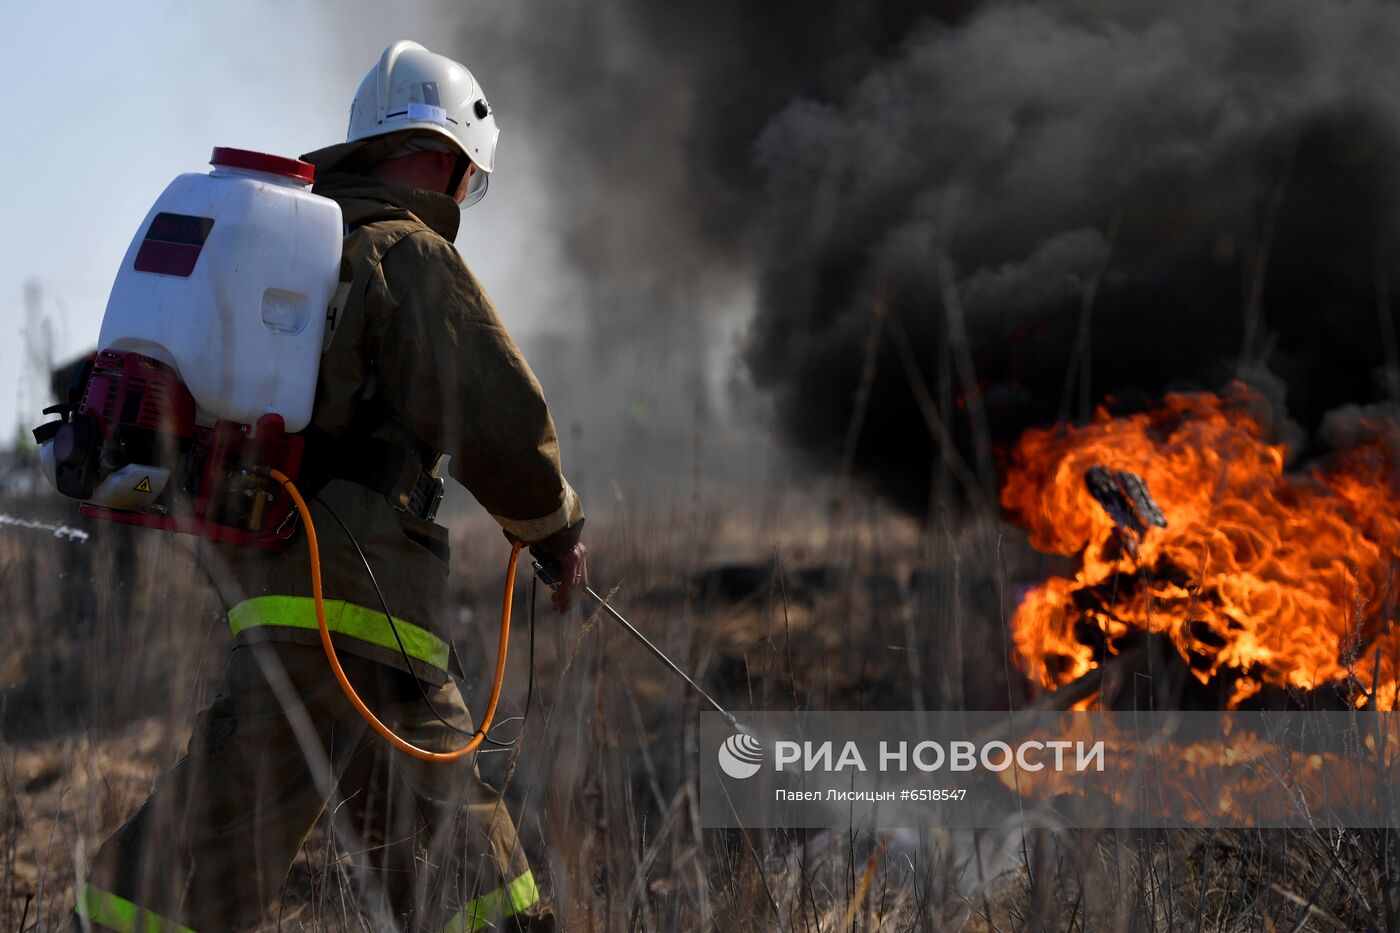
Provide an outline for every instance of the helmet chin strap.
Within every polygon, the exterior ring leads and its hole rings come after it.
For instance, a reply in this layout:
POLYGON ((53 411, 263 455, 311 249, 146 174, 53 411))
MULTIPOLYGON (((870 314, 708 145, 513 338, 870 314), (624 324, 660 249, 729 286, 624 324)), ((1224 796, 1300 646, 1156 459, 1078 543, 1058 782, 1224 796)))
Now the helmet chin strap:
POLYGON ((472 164, 470 159, 464 155, 458 155, 456 165, 450 179, 445 192, 450 197, 454 197, 462 181, 472 164))

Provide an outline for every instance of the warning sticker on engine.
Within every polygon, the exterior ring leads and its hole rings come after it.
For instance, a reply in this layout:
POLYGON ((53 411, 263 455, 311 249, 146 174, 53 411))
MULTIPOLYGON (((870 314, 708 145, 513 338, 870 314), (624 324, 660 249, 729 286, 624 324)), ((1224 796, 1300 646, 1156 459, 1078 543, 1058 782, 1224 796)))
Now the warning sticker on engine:
POLYGON ((149 476, 145 476, 138 482, 134 488, 135 492, 150 493, 152 490, 151 482, 149 476))

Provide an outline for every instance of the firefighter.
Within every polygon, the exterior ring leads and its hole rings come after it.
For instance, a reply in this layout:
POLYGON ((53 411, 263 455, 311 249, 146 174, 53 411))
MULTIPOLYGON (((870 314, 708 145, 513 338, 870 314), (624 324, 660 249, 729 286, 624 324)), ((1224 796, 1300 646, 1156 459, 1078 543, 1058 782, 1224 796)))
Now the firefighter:
MULTIPOLYGON (((464 206, 480 199, 494 166, 498 132, 490 105, 468 69, 411 41, 390 45, 354 95, 347 141, 303 156, 317 167, 315 191, 340 203, 346 227, 340 293, 332 308, 301 480, 319 533, 326 613, 347 674, 375 714, 405 739, 436 751, 461 746, 475 726, 451 675, 461 668, 447 637, 448 534, 434 519, 441 491, 440 460, 495 518, 509 538, 527 542, 561 582, 552 605, 567 612, 586 581, 582 506, 561 473, 556 432, 537 381, 453 243, 464 206)), ((347 925, 420 930, 555 929, 499 794, 480 779, 471 757, 449 764, 424 762, 397 752, 370 730, 332 679, 319 640, 310 589, 307 538, 300 531, 280 554, 206 544, 207 564, 225 596, 234 645, 217 698, 199 715, 186 755, 157 785, 146 803, 103 845, 81 878, 77 913, 81 926, 122 931, 234 929, 257 921, 278 896, 290 865, 319 815, 326 812, 364 915, 347 925)), ((490 658, 489 645, 469 660, 490 658)))

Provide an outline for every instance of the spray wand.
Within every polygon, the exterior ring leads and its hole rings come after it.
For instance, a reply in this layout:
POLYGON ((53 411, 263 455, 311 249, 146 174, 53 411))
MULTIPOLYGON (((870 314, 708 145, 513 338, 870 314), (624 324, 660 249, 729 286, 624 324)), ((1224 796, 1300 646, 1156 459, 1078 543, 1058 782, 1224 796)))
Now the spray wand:
MULTIPOLYGON (((751 730, 739 723, 734 716, 723 707, 638 629, 609 604, 605 598, 599 594, 590 586, 585 583, 584 592, 652 654, 695 691, 715 710, 724 716, 737 732, 744 734, 752 734, 751 730)), ((551 590, 556 590, 560 583, 540 561, 533 561, 534 573, 551 590)))

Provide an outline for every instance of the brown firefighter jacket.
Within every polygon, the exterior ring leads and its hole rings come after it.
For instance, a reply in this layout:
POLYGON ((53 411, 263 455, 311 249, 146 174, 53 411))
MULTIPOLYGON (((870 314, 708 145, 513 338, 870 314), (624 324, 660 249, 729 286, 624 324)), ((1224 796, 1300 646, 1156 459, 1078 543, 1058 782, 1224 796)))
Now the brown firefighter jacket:
MULTIPOLYGON (((308 448, 333 466, 388 446, 413 453, 428 469, 447 454, 450 475, 462 483, 511 536, 563 554, 577 542, 583 518, 582 505, 561 474, 557 435, 538 383, 487 296, 453 246, 460 217, 458 205, 444 194, 392 187, 344 172, 327 172, 313 190, 340 203, 346 228, 341 279, 350 285, 322 358, 308 448)), ((339 649, 405 668, 400 647, 382 609, 386 603, 417 673, 436 684, 456 665, 447 641, 447 530, 395 505, 382 493, 346 479, 332 478, 309 500, 318 537, 328 621, 339 649), (357 540, 384 595, 382 603, 346 529, 357 540)), ((211 547, 211 569, 223 590, 236 640, 272 640, 319 644, 312 602, 306 534, 298 529, 289 548, 277 554, 220 546, 211 547)))

